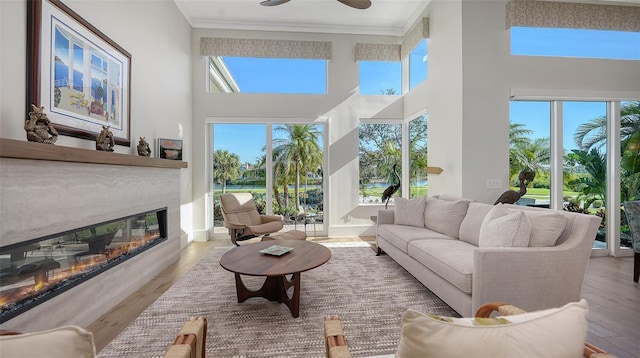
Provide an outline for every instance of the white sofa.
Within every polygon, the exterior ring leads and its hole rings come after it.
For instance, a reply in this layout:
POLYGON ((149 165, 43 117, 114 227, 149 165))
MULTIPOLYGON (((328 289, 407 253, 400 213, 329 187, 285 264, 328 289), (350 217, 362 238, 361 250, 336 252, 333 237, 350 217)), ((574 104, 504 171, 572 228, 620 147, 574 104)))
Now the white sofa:
POLYGON ((557 307, 579 300, 582 285, 591 250, 601 218, 596 216, 546 209, 502 204, 498 207, 465 199, 442 196, 411 199, 395 198, 395 210, 379 210, 377 220, 377 247, 392 258, 463 317, 472 317, 481 305, 488 302, 508 302, 528 311, 557 307), (503 235, 518 231, 517 235, 526 239, 525 245, 504 239, 503 235), (505 219, 514 216, 521 218, 517 226, 505 219), (492 209, 491 220, 484 220, 492 209), (510 214, 500 217, 500 210, 510 214))

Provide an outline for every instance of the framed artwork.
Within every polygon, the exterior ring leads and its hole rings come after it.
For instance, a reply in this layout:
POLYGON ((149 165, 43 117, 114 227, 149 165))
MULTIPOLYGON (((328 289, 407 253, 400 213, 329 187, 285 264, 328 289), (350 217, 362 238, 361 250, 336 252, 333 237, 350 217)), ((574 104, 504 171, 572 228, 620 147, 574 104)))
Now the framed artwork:
POLYGON ((178 160, 182 160, 183 144, 182 140, 158 138, 158 143, 156 152, 158 153, 158 158, 165 159, 178 160))
POLYGON ((48 117, 61 134, 87 139, 94 140, 104 126, 109 126, 117 145, 131 146, 130 129, 130 109, 131 55, 116 43, 68 7, 58 0, 27 0, 27 117, 32 105, 44 106, 48 117))

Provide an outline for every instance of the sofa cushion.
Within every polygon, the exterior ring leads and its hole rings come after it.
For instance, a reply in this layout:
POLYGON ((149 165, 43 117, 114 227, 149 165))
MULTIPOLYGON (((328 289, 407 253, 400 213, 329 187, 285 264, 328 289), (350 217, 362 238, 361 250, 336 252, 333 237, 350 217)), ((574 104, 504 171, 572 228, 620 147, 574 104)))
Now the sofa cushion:
POLYGON ((13 357, 38 357, 61 358, 75 357, 82 358, 88 358, 96 356, 93 334, 77 326, 65 326, 49 330, 15 335, 9 335, 0 337, 0 357, 6 358, 13 357))
POLYGON ((479 247, 528 247, 531 232, 531 225, 526 215, 521 210, 513 211, 508 210, 501 205, 503 204, 497 204, 488 212, 484 220, 480 229, 479 242, 479 247))
POLYGON ((440 233, 421 227, 420 228, 411 226, 390 224, 385 224, 377 226, 377 235, 384 238, 388 242, 402 251, 402 252, 407 253, 407 247, 408 243, 415 240, 432 239, 451 239, 448 237, 440 233))
POLYGON ((480 229, 486 215, 494 206, 489 204, 476 202, 470 202, 465 217, 460 226, 459 239, 479 247, 479 241, 480 229))
POLYGON ((468 294, 472 293, 473 254, 476 247, 460 240, 446 239, 448 240, 416 240, 408 243, 408 255, 412 257, 462 291, 468 294))
POLYGON ((580 302, 570 303, 562 307, 517 315, 500 317, 500 321, 510 323, 493 325, 476 325, 473 318, 446 318, 424 314, 413 310, 407 310, 403 317, 401 335, 396 356, 400 358, 413 357, 473 357, 477 356, 488 357, 582 357, 588 327, 587 314, 587 301, 581 300, 580 302))
POLYGON ((406 225, 420 227, 424 227, 424 219, 425 197, 418 197, 410 200, 400 197, 396 197, 394 200, 395 209, 394 218, 394 223, 400 225, 406 225))
POLYGON ((467 208, 469 204, 469 200, 445 200, 427 196, 425 208, 425 227, 456 239, 459 237, 459 232, 460 226, 466 214, 467 208))
POLYGON ((567 226, 568 220, 564 215, 557 213, 549 213, 526 210, 524 212, 531 224, 531 234, 529 244, 530 247, 550 247, 555 246, 558 239, 564 231, 567 226))

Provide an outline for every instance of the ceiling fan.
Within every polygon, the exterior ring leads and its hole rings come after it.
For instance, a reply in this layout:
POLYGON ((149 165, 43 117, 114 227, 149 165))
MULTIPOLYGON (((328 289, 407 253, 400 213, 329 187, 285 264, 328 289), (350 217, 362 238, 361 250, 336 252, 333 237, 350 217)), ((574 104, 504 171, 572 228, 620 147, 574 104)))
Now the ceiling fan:
MULTIPOLYGON (((368 9, 371 5, 371 0, 337 0, 339 2, 356 9, 368 9)), ((274 6, 283 4, 291 0, 265 0, 261 2, 260 1, 260 5, 265 6, 274 6)))

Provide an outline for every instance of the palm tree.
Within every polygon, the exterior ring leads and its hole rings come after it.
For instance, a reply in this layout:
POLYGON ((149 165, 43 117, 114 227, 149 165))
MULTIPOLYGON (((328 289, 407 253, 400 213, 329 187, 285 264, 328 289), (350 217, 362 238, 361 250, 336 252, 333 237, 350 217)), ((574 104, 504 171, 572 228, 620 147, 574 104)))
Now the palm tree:
POLYGON ((213 155, 213 180, 222 184, 222 193, 226 193, 226 181, 236 179, 240 176, 240 160, 238 155, 225 150, 216 150, 213 155))
MULTIPOLYGON (((574 140, 579 149, 588 151, 593 148, 600 148, 605 145, 607 136, 607 120, 606 115, 595 118, 590 121, 579 126, 574 134, 574 140)), ((640 101, 625 103, 621 108, 621 116, 620 131, 621 147, 623 151, 627 144, 633 134, 640 130, 640 101)))
POLYGON ((606 193, 606 156, 594 148, 589 152, 581 150, 572 150, 572 154, 568 154, 575 162, 580 164, 589 175, 587 176, 581 176, 569 182, 569 184, 575 186, 581 194, 578 199, 582 199, 583 203, 583 209, 589 208, 594 201, 599 200, 605 201, 606 193))
POLYGON ((294 193, 296 210, 300 211, 300 173, 309 169, 321 167, 322 163, 322 151, 318 141, 321 134, 320 130, 314 125, 303 124, 299 125, 286 124, 286 125, 277 126, 274 130, 285 133, 285 138, 278 138, 274 139, 274 147, 273 151, 274 161, 284 163, 285 171, 293 174, 295 179, 294 193))
POLYGON ((509 140, 510 145, 509 154, 509 178, 510 180, 519 174, 519 172, 525 168, 522 164, 521 161, 525 156, 518 153, 531 144, 530 136, 533 132, 532 130, 526 129, 525 124, 517 123, 510 123, 509 140))

